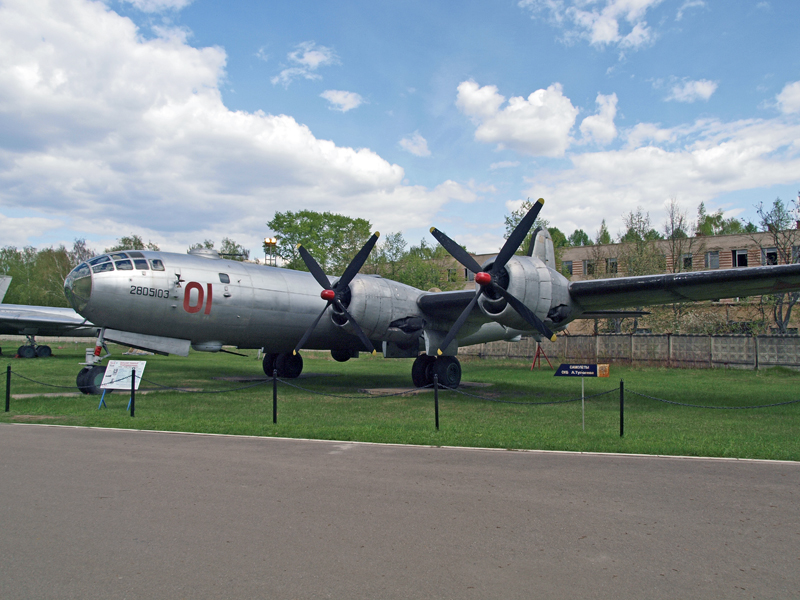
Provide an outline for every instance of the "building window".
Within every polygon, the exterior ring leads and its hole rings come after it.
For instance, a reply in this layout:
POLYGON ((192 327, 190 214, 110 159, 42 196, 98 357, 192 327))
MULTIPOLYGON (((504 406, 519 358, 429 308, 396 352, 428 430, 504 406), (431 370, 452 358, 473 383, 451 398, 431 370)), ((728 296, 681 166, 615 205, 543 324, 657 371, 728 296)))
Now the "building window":
POLYGON ((719 269, 719 251, 710 251, 706 252, 705 259, 705 268, 710 269, 719 269))
POLYGON ((606 268, 606 273, 615 274, 618 272, 618 263, 616 258, 605 258, 606 268))
POLYGON ((573 261, 563 261, 562 264, 562 273, 563 273, 570 276, 573 275, 573 261))
POLYGON ((457 275, 458 269, 456 268, 448 268, 447 271, 447 281, 451 283, 456 282, 457 280, 457 275))
POLYGON ((793 246, 792 251, 792 263, 796 263, 800 262, 800 246, 793 246))
POLYGON ((474 280, 475 274, 468 269, 465 268, 464 271, 465 280, 469 282, 475 281, 474 280))
POLYGON ((778 265, 778 253, 777 248, 762 248, 762 265, 778 265))
POLYGON ((734 268, 741 267, 748 267, 748 254, 746 249, 740 249, 738 250, 732 250, 732 265, 734 268))
POLYGON ((583 271, 584 275, 595 275, 595 260, 583 260, 583 271))
POLYGON ((689 253, 684 253, 681 257, 682 271, 691 271, 693 267, 693 255, 689 253))

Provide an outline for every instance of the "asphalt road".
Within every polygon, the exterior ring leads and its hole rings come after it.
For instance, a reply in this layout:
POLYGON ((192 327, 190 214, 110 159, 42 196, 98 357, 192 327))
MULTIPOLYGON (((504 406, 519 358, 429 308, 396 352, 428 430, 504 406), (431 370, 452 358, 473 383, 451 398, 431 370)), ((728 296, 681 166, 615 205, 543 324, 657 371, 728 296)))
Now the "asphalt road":
POLYGON ((343 599, 472 598, 800 598, 800 463, 782 463, 413 447, 1 424, 0 429, 0 598, 105 598, 339 598, 343 599))

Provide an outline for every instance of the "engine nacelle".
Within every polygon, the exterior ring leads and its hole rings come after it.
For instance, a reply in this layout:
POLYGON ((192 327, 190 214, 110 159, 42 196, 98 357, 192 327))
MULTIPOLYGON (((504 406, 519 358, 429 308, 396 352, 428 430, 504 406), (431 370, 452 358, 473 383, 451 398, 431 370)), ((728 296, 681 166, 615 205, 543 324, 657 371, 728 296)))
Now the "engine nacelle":
MULTIPOLYGON (((554 307, 571 305, 568 289, 568 281, 537 257, 514 256, 505 265, 505 274, 496 282, 522 302, 543 321, 547 319, 554 307)), ((502 296, 494 292, 491 287, 487 287, 478 302, 481 309, 486 315, 502 325, 519 330, 531 330, 532 326, 517 313, 502 296)), ((486 270, 491 267, 492 260, 483 265, 486 270)))
MULTIPOLYGON (((396 342, 401 344, 416 341, 422 328, 423 316, 416 301, 421 292, 415 288, 393 281, 374 276, 358 275, 349 284, 349 295, 343 300, 348 311, 369 338, 396 342)), ((350 332, 355 333, 346 315, 333 304, 331 312, 331 319, 334 324, 344 328, 350 332)))

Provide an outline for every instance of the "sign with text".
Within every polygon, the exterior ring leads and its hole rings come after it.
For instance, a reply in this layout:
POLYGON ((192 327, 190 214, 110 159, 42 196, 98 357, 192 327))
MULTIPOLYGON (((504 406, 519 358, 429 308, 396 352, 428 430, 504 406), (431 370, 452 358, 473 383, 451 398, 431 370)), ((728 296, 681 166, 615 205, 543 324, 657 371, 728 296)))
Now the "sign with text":
POLYGON ((136 374, 135 389, 138 390, 142 375, 146 365, 146 361, 137 361, 109 360, 101 385, 101 389, 122 390, 131 390, 131 378, 132 372, 135 368, 136 374))
POLYGON ((554 376, 579 377, 609 377, 609 364, 561 364, 555 371, 554 376))

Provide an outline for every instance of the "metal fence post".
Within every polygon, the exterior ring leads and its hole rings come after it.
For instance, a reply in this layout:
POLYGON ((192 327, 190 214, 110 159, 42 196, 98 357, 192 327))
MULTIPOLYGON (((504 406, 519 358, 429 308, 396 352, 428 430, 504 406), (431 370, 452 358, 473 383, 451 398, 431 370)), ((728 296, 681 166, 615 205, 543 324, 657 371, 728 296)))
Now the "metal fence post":
POLYGON ((11 380, 11 367, 9 364, 7 367, 6 394, 5 405, 5 412, 9 412, 10 410, 11 380))
POLYGON ((435 425, 437 432, 439 429, 439 410, 438 387, 438 375, 434 374, 434 388, 435 410, 435 425))
POLYGON ((133 417, 135 416, 135 393, 136 371, 134 367, 131 372, 131 385, 130 416, 133 417))
POLYGON ((273 374, 273 424, 277 424, 277 369, 273 369, 273 374))
POLYGON ((623 437, 624 433, 624 382, 622 379, 620 382, 620 437, 623 437))

